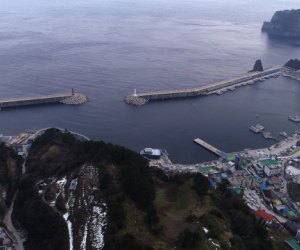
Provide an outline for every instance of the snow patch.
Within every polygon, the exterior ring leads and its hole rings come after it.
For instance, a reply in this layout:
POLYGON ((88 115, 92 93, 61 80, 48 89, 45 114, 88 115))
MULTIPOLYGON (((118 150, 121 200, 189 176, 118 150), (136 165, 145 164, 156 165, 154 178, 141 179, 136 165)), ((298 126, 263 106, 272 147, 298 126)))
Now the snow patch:
POLYGON ((209 230, 207 228, 203 227, 203 229, 205 232, 206 234, 209 230))
POLYGON ((211 241, 212 244, 218 247, 220 247, 220 245, 212 241, 212 238, 210 238, 209 241, 211 241))
POLYGON ((64 187, 67 181, 67 179, 65 176, 63 179, 56 182, 56 186, 60 191, 56 194, 56 198, 58 197, 61 192, 62 194, 64 199, 65 196, 64 191, 64 187))
POLYGON ((63 215, 63 217, 67 223, 68 226, 69 236, 70 250, 73 250, 73 236, 72 227, 72 223, 68 220, 69 214, 70 213, 67 213, 63 215))
POLYGON ((90 226, 90 235, 92 240, 93 238, 92 247, 99 249, 102 249, 104 245, 104 236, 103 227, 106 226, 107 222, 106 216, 106 212, 103 211, 105 210, 99 207, 95 206, 93 208, 92 220, 90 226))

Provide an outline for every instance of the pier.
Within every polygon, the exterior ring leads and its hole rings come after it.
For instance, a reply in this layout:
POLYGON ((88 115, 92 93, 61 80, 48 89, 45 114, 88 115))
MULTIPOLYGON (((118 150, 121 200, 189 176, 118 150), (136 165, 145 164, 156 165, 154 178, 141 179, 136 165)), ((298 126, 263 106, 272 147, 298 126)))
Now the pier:
POLYGON ((228 157, 228 155, 222 151, 221 151, 217 149, 211 145, 198 138, 194 140, 194 142, 207 149, 208 150, 221 157, 228 157))
POLYGON ((128 104, 137 105, 141 105, 145 104, 149 100, 161 99, 174 98, 183 98, 196 96, 207 95, 214 93, 225 88, 231 88, 249 84, 253 84, 254 82, 264 78, 267 78, 275 74, 278 74, 283 67, 284 66, 275 66, 264 70, 263 72, 251 72, 232 79, 219 82, 196 88, 190 89, 181 90, 165 91, 153 92, 136 94, 136 92, 132 95, 126 96, 123 101, 128 104))
POLYGON ((34 97, 24 98, 12 99, 4 100, 0 101, 0 109, 3 108, 20 106, 33 105, 43 104, 52 103, 56 103, 60 102, 66 104, 70 104, 77 105, 85 103, 89 99, 85 95, 72 92, 73 93, 67 94, 63 94, 53 95, 34 97))

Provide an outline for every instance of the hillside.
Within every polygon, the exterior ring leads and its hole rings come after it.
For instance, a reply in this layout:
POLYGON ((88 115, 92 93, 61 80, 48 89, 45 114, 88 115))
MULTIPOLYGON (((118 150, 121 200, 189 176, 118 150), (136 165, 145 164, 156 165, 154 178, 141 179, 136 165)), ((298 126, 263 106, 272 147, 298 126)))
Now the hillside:
POLYGON ((268 34, 280 37, 289 38, 300 38, 300 9, 296 10, 291 10, 277 11, 273 16, 270 22, 264 22, 263 26, 262 27, 262 31, 267 32, 268 34))
POLYGON ((35 140, 30 150, 27 162, 27 173, 20 179, 19 190, 14 206, 14 214, 23 229, 27 231, 26 249, 32 250, 39 249, 72 249, 76 250, 91 249, 110 249, 127 250, 142 249, 146 250, 155 249, 228 249, 283 249, 277 246, 273 247, 273 243, 278 243, 279 235, 270 237, 266 225, 259 223, 244 203, 234 200, 226 188, 227 183, 223 182, 216 190, 211 189, 207 178, 201 174, 181 176, 175 175, 170 178, 162 178, 163 174, 158 170, 151 170, 148 166, 148 162, 141 155, 123 147, 102 142, 88 141, 82 142, 77 140, 69 133, 62 134, 57 130, 51 129, 35 140))

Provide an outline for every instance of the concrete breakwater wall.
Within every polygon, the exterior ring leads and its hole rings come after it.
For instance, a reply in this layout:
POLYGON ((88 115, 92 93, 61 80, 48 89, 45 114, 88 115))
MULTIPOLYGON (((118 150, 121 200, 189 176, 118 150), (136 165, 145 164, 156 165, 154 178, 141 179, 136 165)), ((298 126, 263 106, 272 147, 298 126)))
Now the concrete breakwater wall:
POLYGON ((85 103, 88 99, 87 96, 80 94, 74 94, 76 95, 68 94, 61 94, 57 95, 53 95, 36 97, 24 98, 13 99, 5 100, 0 101, 0 108, 13 107, 19 106, 34 105, 41 104, 54 103, 61 102, 67 104, 72 104, 76 105, 85 103))
POLYGON ((163 91, 156 92, 142 93, 138 94, 134 93, 133 95, 126 96, 123 101, 128 104, 135 105, 144 105, 147 101, 152 100, 159 99, 180 98, 193 97, 195 96, 208 95, 217 90, 225 88, 230 87, 236 86, 242 84, 246 84, 242 86, 249 84, 253 84, 249 81, 255 81, 260 79, 269 75, 276 74, 282 69, 282 65, 266 68, 263 72, 249 72, 238 77, 232 79, 219 82, 203 86, 197 88, 181 90, 163 91))

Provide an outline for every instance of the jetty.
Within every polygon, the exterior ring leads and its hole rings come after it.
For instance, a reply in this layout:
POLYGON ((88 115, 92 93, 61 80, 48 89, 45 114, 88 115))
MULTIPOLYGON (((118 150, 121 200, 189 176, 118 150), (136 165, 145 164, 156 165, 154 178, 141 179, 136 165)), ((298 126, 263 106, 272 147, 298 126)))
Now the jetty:
POLYGON ((209 95, 214 93, 218 94, 220 90, 224 92, 228 90, 229 87, 232 91, 236 87, 245 86, 249 84, 251 85, 256 81, 260 81, 268 77, 279 74, 283 66, 280 65, 278 66, 271 67, 261 72, 249 72, 245 74, 235 78, 203 86, 197 88, 181 90, 162 91, 156 92, 143 93, 137 94, 135 89, 133 95, 129 95, 125 97, 123 101, 128 104, 135 105, 142 105, 146 103, 150 100, 160 99, 177 98, 183 98, 197 96, 205 95, 209 95))
POLYGON ((82 104, 88 101, 88 97, 82 94, 74 93, 74 91, 72 88, 72 93, 66 94, 51 95, 35 97, 24 98, 12 99, 4 100, 0 101, 0 109, 3 108, 21 106, 32 105, 45 104, 52 103, 56 103, 60 102, 65 104, 69 104, 76 105, 82 104))
POLYGON ((228 157, 228 155, 224 152, 220 150, 219 150, 211 145, 198 138, 194 140, 194 142, 207 149, 208 150, 221 157, 228 157))

